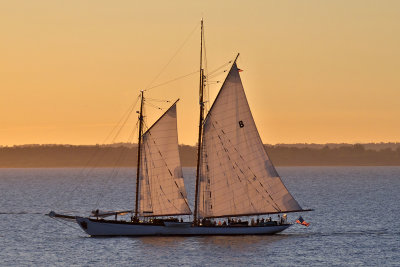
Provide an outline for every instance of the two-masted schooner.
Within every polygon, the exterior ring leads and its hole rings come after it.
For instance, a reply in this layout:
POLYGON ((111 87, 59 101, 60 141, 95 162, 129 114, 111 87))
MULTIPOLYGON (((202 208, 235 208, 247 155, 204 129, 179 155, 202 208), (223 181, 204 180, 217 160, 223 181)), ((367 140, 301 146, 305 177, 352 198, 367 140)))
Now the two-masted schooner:
POLYGON ((284 185, 267 154, 258 132, 248 104, 235 59, 221 88, 207 115, 204 118, 204 103, 203 94, 205 78, 202 62, 203 40, 203 22, 201 22, 200 85, 200 111, 195 198, 193 220, 189 221, 178 220, 177 216, 192 214, 188 201, 184 184, 178 148, 177 119, 176 101, 148 130, 143 133, 143 117, 144 91, 141 92, 141 105, 139 115, 139 129, 136 186, 136 202, 134 211, 108 212, 95 211, 88 217, 68 216, 50 212, 51 217, 74 219, 85 232, 92 236, 205 235, 253 235, 278 233, 293 225, 286 221, 286 214, 277 221, 266 219, 254 221, 255 216, 307 211, 303 210, 284 185), (116 215, 131 212, 132 216, 130 220, 118 220, 116 215), (243 217, 253 218, 251 222, 239 220, 243 217), (115 216, 115 219, 105 219, 110 216, 115 216), (223 223, 215 223, 223 218, 223 223))

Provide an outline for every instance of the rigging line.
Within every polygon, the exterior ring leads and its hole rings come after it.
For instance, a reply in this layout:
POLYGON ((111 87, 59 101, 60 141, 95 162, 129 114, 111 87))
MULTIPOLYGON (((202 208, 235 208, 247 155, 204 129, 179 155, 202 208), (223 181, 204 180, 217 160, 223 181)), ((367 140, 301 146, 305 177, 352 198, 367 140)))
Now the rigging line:
POLYGON ((225 63, 212 71, 209 73, 208 74, 209 76, 212 75, 219 70, 223 68, 232 63, 232 60, 228 61, 227 63, 225 63))
MULTIPOLYGON (((222 164, 220 160, 219 162, 219 167, 222 172, 224 179, 224 184, 228 185, 227 186, 226 189, 232 193, 231 200, 232 201, 229 201, 230 206, 230 210, 236 210, 235 194, 234 189, 235 188, 231 188, 231 184, 229 182, 228 177, 230 177, 230 174, 232 170, 232 168, 228 168, 230 167, 225 164, 222 164), (233 208, 232 206, 233 204, 233 208)), ((217 143, 219 139, 215 138, 212 139, 213 146, 211 147, 215 150, 217 146, 217 144, 221 144, 219 143, 217 143)), ((220 159, 219 154, 221 153, 217 152, 216 153, 217 157, 220 159)), ((215 200, 215 193, 214 193, 213 196, 215 200)), ((234 185, 235 182, 234 181, 232 185, 234 185)), ((240 180, 239 178, 239 182, 241 182, 240 180)), ((211 191, 211 189, 208 190, 211 191)), ((216 184, 218 183, 213 183, 216 184)))
MULTIPOLYGON (((88 160, 81 171, 76 175, 76 179, 79 176, 84 175, 84 172, 89 168, 88 172, 87 172, 85 176, 87 176, 92 172, 95 167, 94 165, 91 169, 89 166, 95 159, 100 152, 100 151, 96 149, 89 158, 88 160)), ((137 97, 136 102, 133 103, 124 114, 119 121, 115 126, 110 132, 106 138, 105 138, 101 144, 105 144, 106 141, 120 124, 125 117, 125 116, 129 117, 132 111, 136 105, 137 103, 138 98, 137 97)), ((71 193, 77 189, 80 185, 79 185, 71 191, 71 193)), ((125 126, 123 125, 122 125, 121 128, 125 126)), ((108 149, 109 151, 109 147, 105 149, 108 149)), ((66 192, 68 191, 64 191, 62 192, 66 192)), ((95 164, 96 166, 98 165, 96 164, 95 164)), ((99 158, 98 161, 100 160, 99 158)))
POLYGON ((149 103, 147 102, 146 104, 151 107, 156 109, 163 110, 163 108, 157 106, 151 103, 149 103))
MULTIPOLYGON (((107 137, 103 140, 102 144, 105 144, 115 130, 119 127, 119 129, 116 134, 114 138, 112 139, 112 143, 114 143, 116 139, 119 135, 121 131, 124 127, 126 123, 133 111, 139 99, 139 95, 136 99, 136 100, 127 110, 118 122, 110 132, 107 137), (122 120, 124 122, 121 124, 122 120)), ((94 156, 93 158, 92 157, 88 163, 89 165, 90 161, 94 159, 94 156)), ((88 175, 90 173, 89 171, 88 175)), ((97 155, 93 155, 95 156, 97 155)))
POLYGON ((222 74, 227 72, 229 70, 224 69, 226 70, 223 70, 216 72, 212 74, 210 74, 206 77, 209 79, 215 78, 216 77, 222 74))
MULTIPOLYGON (((228 149, 225 145, 222 139, 223 138, 219 138, 220 141, 223 148, 224 148, 222 152, 226 152, 225 153, 228 157, 228 158, 231 163, 235 174, 236 174, 237 178, 242 185, 243 183, 242 179, 240 179, 239 174, 238 174, 234 165, 236 165, 237 169, 243 174, 244 174, 236 162, 237 161, 232 162, 229 156, 229 154, 230 154, 228 149), (236 164, 233 164, 234 163, 236 164)), ((247 199, 252 207, 254 208, 254 205, 250 198, 250 196, 248 193, 247 185, 249 184, 248 178, 246 176, 245 178, 246 180, 244 181, 246 186, 244 187, 245 189, 244 196, 248 198, 247 199), (247 190, 247 195, 246 193, 247 190)), ((212 124, 214 129, 216 129, 214 124, 212 124)), ((217 133, 218 137, 221 137, 218 135, 217 133)), ((229 139, 228 140, 229 142, 229 139)), ((242 194, 243 196, 243 193, 242 194)))
MULTIPOLYGON (((118 165, 122 160, 126 158, 127 155, 129 150, 127 149, 123 150, 122 150, 117 160, 114 164, 113 169, 109 178, 104 181, 102 187, 104 187, 109 184, 110 181, 117 177, 120 171, 120 169, 118 165)), ((136 130, 138 126, 138 122, 137 122, 130 135, 128 139, 128 141, 132 141, 134 137, 136 130)), ((100 203, 100 202, 106 195, 110 193, 109 191, 108 193, 104 193, 99 196, 97 201, 95 207, 98 207, 100 203)), ((125 181, 129 178, 127 178, 123 180, 125 181)))
MULTIPOLYGON (((126 150, 121 150, 120 154, 115 162, 109 178, 103 182, 104 186, 108 184, 110 180, 115 178, 119 173, 119 170, 117 169, 118 165, 126 156, 128 152, 127 148, 126 150)), ((117 138, 124 127, 131 114, 134 109, 131 109, 129 114, 121 126, 118 132, 115 137, 114 137, 112 142, 114 143, 116 139, 117 138)), ((132 131, 128 137, 128 143, 130 143, 133 141, 133 137, 138 126, 138 121, 137 121, 132 131)), ((101 199, 101 196, 96 203, 96 206, 98 206, 101 199)), ((140 96, 140 94, 137 99, 136 104, 140 96)), ((103 156, 104 158, 104 153, 103 156)))
MULTIPOLYGON (((129 118, 130 115, 136 106, 140 97, 140 95, 138 95, 135 102, 131 105, 121 118, 114 128, 111 131, 108 135, 104 140, 103 143, 105 143, 111 135, 116 129, 126 116, 129 118)), ((123 126, 125 125, 126 121, 125 119, 123 126)))
MULTIPOLYGON (((261 197, 274 208, 278 211, 280 211, 279 207, 272 198, 269 193, 265 188, 263 188, 268 195, 271 199, 273 203, 273 204, 261 194, 261 197), (276 206, 276 207, 274 206, 275 204, 276 206)), ((224 136, 241 158, 243 158, 242 156, 236 148, 232 143, 229 138, 225 136, 225 132, 220 129, 222 133, 223 137, 224 136)), ((221 144, 224 149, 223 152, 225 152, 228 156, 229 158, 229 153, 221 138, 219 138, 221 144)), ((246 183, 246 184, 250 184, 258 193, 257 189, 247 177, 245 175, 246 183)), ((246 163, 243 159, 244 163, 253 175, 253 176, 257 178, 257 177, 246 163)), ((235 160, 236 167, 237 166, 238 167, 239 171, 243 173, 243 172, 236 162, 235 160)), ((213 128, 217 131, 217 129, 215 126, 213 121, 211 124, 213 128)), ((248 195, 247 194, 248 199, 252 206, 254 205, 250 199, 248 195)), ((242 182, 240 179, 238 180, 241 182, 242 182)))
POLYGON ((79 228, 74 226, 72 226, 72 225, 62 221, 55 218, 49 217, 51 218, 57 222, 65 225, 69 227, 74 229, 79 230, 79 228))
MULTIPOLYGON (((265 187, 259 182, 261 186, 268 195, 271 200, 272 200, 273 204, 272 204, 262 195, 261 195, 267 202, 271 204, 271 206, 277 210, 277 211, 281 211, 278 204, 275 201, 272 197, 271 195, 265 187)), ((237 149, 232 143, 228 137, 225 137, 229 143, 230 143, 233 148, 238 154, 240 158, 241 158, 243 162, 247 167, 255 178, 257 178, 257 177, 250 167, 245 163, 247 163, 244 159, 240 152, 237 149)), ((243 173, 243 171, 238 165, 236 161, 235 162, 235 163, 241 172, 243 173)), ((252 185, 252 182, 248 179, 250 178, 245 177, 248 182, 250 182, 250 185, 252 185)), ((226 136, 225 132, 221 129, 222 135, 226 136)), ((258 191, 255 186, 253 186, 256 191, 258 192, 258 191)), ((247 144, 247 137, 245 134, 246 142, 247 144)), ((216 129, 214 126, 214 125, 212 126, 216 129)))
MULTIPOLYGON (((208 167, 209 162, 208 161, 208 154, 211 154, 214 150, 215 152, 216 145, 217 147, 216 139, 212 138, 210 141, 212 145, 211 146, 209 145, 213 151, 209 151, 207 150, 207 146, 205 142, 203 144, 204 148, 203 146, 204 159, 202 160, 203 164, 202 165, 206 164, 206 172, 205 177, 202 188, 204 190, 202 195, 203 199, 203 207, 207 207, 204 209, 206 209, 205 213, 208 214, 213 212, 212 209, 212 203, 215 202, 215 189, 212 189, 214 184, 214 187, 216 183, 215 182, 213 178, 213 183, 211 183, 210 170, 208 167), (211 192, 214 192, 211 197, 211 192)), ((224 178, 227 177, 226 172, 226 166, 222 165, 220 161, 219 162, 219 169, 220 169, 222 173, 224 178)), ((219 153, 217 152, 216 151, 217 158, 219 153)))
POLYGON ((156 99, 146 97, 146 99, 144 100, 149 101, 149 100, 151 101, 160 102, 164 102, 168 103, 172 102, 168 100, 156 99))
POLYGON ((156 75, 154 79, 145 87, 144 91, 146 91, 150 89, 149 87, 154 83, 165 70, 176 56, 188 41, 193 34, 197 29, 199 25, 199 23, 198 22, 192 31, 186 38, 179 48, 178 48, 174 54, 167 63, 161 70, 158 75, 156 75))
MULTIPOLYGON (((140 191, 145 190, 147 194, 140 194, 139 202, 140 206, 139 207, 139 211, 143 214, 144 210, 153 212, 153 207, 154 207, 152 198, 151 197, 151 187, 150 189, 151 184, 149 178, 149 168, 150 170, 149 164, 147 158, 150 157, 151 159, 151 154, 150 152, 148 157, 146 152, 150 150, 148 141, 143 145, 143 150, 142 154, 143 160, 141 160, 141 165, 146 165, 143 168, 140 166, 142 169, 142 173, 140 191), (146 208, 145 204, 147 204, 146 208)), ((152 162, 151 160, 152 166, 153 164, 152 168, 155 168, 153 160, 152 162)))
MULTIPOLYGON (((281 211, 280 207, 272 197, 270 193, 269 192, 260 181, 257 182, 259 182, 261 186, 268 195, 268 196, 272 201, 274 205, 272 205, 277 211, 281 211), (275 205, 276 207, 273 206, 275 205)), ((232 145, 233 147, 237 152, 244 163, 253 175, 254 177, 258 179, 257 176, 250 167, 250 166, 246 164, 248 162, 246 161, 245 161, 243 157, 239 152, 236 147, 232 145)), ((245 137, 246 144, 249 146, 248 136, 245 133, 244 137, 245 137)), ((263 148, 264 153, 265 151, 264 146, 262 143, 262 141, 259 135, 258 134, 258 139, 260 142, 263 148)), ((270 182, 264 180, 268 186, 271 187, 269 183, 270 182)), ((233 144, 232 143, 229 138, 227 138, 229 143, 233 144)), ((268 201, 267 201, 268 203, 270 202, 268 201)), ((223 134, 225 134, 224 132, 223 134)), ((268 155, 267 156, 268 158, 268 155)))
MULTIPOLYGON (((131 106, 113 129, 107 137, 103 142, 104 144, 106 141, 117 128, 119 125, 119 128, 117 132, 111 141, 111 143, 115 143, 116 140, 119 136, 122 130, 125 126, 137 104, 140 97, 140 95, 139 95, 133 105, 131 105, 131 106), (120 123, 123 122, 122 124, 120 123)), ((92 174, 91 173, 98 164, 104 157, 105 153, 103 153, 98 160, 97 164, 90 169, 86 175, 92 174)), ((107 153, 110 149, 110 147, 106 148, 107 153)), ((94 155, 97 156, 97 154, 94 155)), ((93 159, 95 158, 94 156, 93 159)))
MULTIPOLYGON (((150 142, 146 142, 144 145, 144 149, 142 155, 142 157, 147 161, 141 161, 141 164, 145 164, 146 166, 145 168, 146 172, 142 172, 143 176, 142 180, 146 179, 147 184, 146 186, 147 196, 149 196, 145 199, 143 198, 144 203, 147 203, 144 201, 150 202, 146 204, 149 206, 147 207, 146 208, 150 207, 151 211, 154 212, 155 203, 155 201, 153 205, 153 200, 154 200, 152 196, 151 191, 154 191, 153 181, 154 180, 149 178, 153 178, 154 172, 149 172, 149 162, 148 164, 147 158, 151 159, 150 160, 151 169, 154 170, 156 169, 152 155, 150 147, 150 142)), ((160 198, 155 197, 158 203, 158 206, 161 207, 162 203, 160 198)), ((144 123, 144 127, 148 130, 149 128, 145 121, 144 123)), ((143 185, 143 180, 142 183, 143 185)))
MULTIPOLYGON (((99 162, 103 157, 97 159, 97 162, 94 167, 93 165, 90 169, 90 164, 95 160, 100 152, 97 148, 95 150, 89 158, 82 169, 79 173, 75 175, 75 179, 76 178, 83 176, 83 179, 87 178, 93 171, 96 166, 97 166, 99 162), (87 172, 88 173, 84 174, 86 170, 87 172)), ((118 135, 121 130, 124 126, 128 118, 129 118, 137 103, 139 98, 137 98, 135 102, 130 106, 118 122, 101 144, 105 144, 106 141, 120 124, 126 116, 127 117, 124 123, 121 127, 117 135, 118 135)), ((82 183, 80 183, 71 190, 67 190, 62 192, 61 194, 53 204, 54 206, 58 206, 61 202, 63 198, 62 198, 65 194, 70 195, 79 188, 83 185, 83 180, 82 183)), ((111 147, 106 147, 106 151, 110 150, 111 147)), ((115 140, 117 138, 114 138, 114 142, 115 140)))
POLYGON ((149 91, 151 89, 165 85, 181 79, 185 78, 194 74, 198 73, 199 72, 198 70, 193 72, 192 72, 188 74, 184 75, 178 77, 167 81, 157 85, 151 87, 146 90, 147 91, 149 91))
POLYGON ((206 83, 208 85, 206 86, 210 85, 217 84, 221 82, 219 81, 210 81, 206 83))
MULTIPOLYGON (((258 138, 260 143, 262 144, 263 148, 263 150, 265 153, 272 166, 274 173, 280 180, 283 186, 287 191, 292 198, 294 197, 292 195, 289 191, 284 183, 283 183, 282 179, 278 173, 270 157, 269 156, 267 151, 262 142, 262 140, 259 134, 258 133, 258 138)), ((272 197, 271 198, 272 200, 272 197)))
POLYGON ((148 124, 144 121, 143 122, 143 132, 146 133, 149 128, 148 124))
MULTIPOLYGON (((148 134, 150 138, 153 142, 157 150, 157 151, 161 157, 166 168, 172 176, 172 173, 170 169, 169 168, 164 156, 162 154, 154 138, 152 137, 151 132, 148 132, 148 134)), ((187 201, 186 197, 183 197, 184 200, 186 204, 190 211, 190 207, 188 202, 187 201)), ((176 183, 172 183, 178 188, 178 190, 181 194, 181 189, 176 183)), ((170 202, 176 210, 179 210, 174 204, 170 202)), ((151 156, 151 154, 153 153, 149 153, 150 158, 151 156)), ((162 189, 163 194, 167 197, 163 191, 162 189)))
POLYGON ((113 139, 112 138, 112 142, 115 142, 116 138, 117 139, 123 128, 126 124, 136 105, 139 99, 139 96, 136 101, 135 106, 133 106, 131 110, 130 110, 128 115, 119 129, 117 133, 113 139))
MULTIPOLYGON (((279 207, 278 206, 275 202, 270 195, 270 193, 265 189, 263 185, 259 182, 261 186, 268 195, 270 199, 271 199, 273 203, 271 203, 258 191, 256 186, 254 186, 252 181, 247 177, 245 175, 246 183, 252 186, 257 193, 260 193, 262 198, 266 200, 265 201, 278 211, 280 211, 279 207), (276 207, 274 206, 275 204, 276 206, 276 207)), ((244 174, 243 170, 240 167, 237 163, 236 160, 234 163, 242 174, 244 174)), ((253 175, 256 179, 257 177, 253 172, 249 166, 247 164, 247 167, 253 175)), ((240 158, 243 159, 243 158, 240 154, 235 147, 233 147, 235 151, 239 154, 240 158)), ((254 206, 250 199, 249 200, 250 202, 253 207, 255 207, 254 206)), ((227 141, 231 143, 229 139, 227 141)))
MULTIPOLYGON (((157 180, 159 175, 158 173, 155 173, 155 171, 151 171, 149 172, 147 169, 147 175, 148 175, 147 179, 149 182, 149 191, 148 189, 149 194, 148 198, 151 199, 153 215, 154 213, 154 208, 158 206, 160 211, 160 207, 164 207, 163 206, 163 199, 160 198, 162 197, 157 197, 159 194, 158 188, 154 180, 157 180), (153 192, 155 193, 153 195, 152 191, 153 192)), ((156 159, 153 159, 153 157, 154 153, 151 153, 150 141, 148 142, 147 143, 147 149, 148 147, 147 153, 148 151, 147 159, 151 162, 150 165, 153 165, 153 170, 157 169, 155 163, 156 159)), ((147 163, 148 167, 149 163, 147 163)))
MULTIPOLYGON (((125 159, 129 151, 129 148, 125 148, 124 150, 123 148, 114 164, 113 168, 108 178, 104 181, 103 182, 103 187, 108 184, 110 180, 115 178, 119 173, 118 164, 124 159, 125 159)), ((138 126, 138 122, 137 122, 133 129, 128 138, 128 142, 131 142, 138 126)), ((103 194, 103 195, 99 197, 96 203, 96 205, 97 207, 99 203, 102 197, 103 197, 107 194, 103 194)))
MULTIPOLYGON (((149 166, 149 164, 146 159, 146 162, 141 163, 146 165, 146 176, 142 177, 147 181, 148 184, 147 189, 147 196, 146 200, 144 198, 142 199, 146 201, 150 203, 147 203, 151 209, 152 212, 154 212, 154 208, 156 204, 154 201, 154 205, 152 200, 157 200, 159 208, 160 207, 162 206, 161 198, 157 197, 154 198, 156 199, 153 199, 153 196, 151 192, 154 191, 153 179, 149 178, 153 178, 153 174, 154 172, 149 173, 148 164, 149 166)), ((149 158, 152 166, 152 170, 153 169, 157 168, 155 166, 150 147, 150 142, 146 142, 145 147, 146 148, 148 149, 143 151, 145 159, 149 158)))
MULTIPOLYGON (((160 150, 158 145, 156 143, 154 138, 152 137, 150 132, 149 131, 149 135, 153 141, 153 142, 157 149, 165 165, 165 166, 171 175, 172 177, 172 173, 168 166, 168 165, 165 159, 160 150)), ((189 204, 186 199, 187 198, 183 198, 188 208, 190 209, 189 204)), ((178 189, 179 192, 181 192, 181 188, 175 183, 174 183, 178 189)), ((175 205, 171 203, 177 211, 178 210, 179 210, 175 205)), ((164 192, 162 191, 164 194, 166 196, 164 192)))
MULTIPOLYGON (((224 142, 218 133, 217 134, 218 138, 223 148, 224 148, 222 152, 226 152, 225 153, 228 157, 228 158, 232 165, 234 170, 235 175, 236 173, 237 178, 242 185, 242 180, 239 176, 234 165, 230 159, 230 155, 229 151, 225 145, 224 142)), ((248 194, 244 194, 248 201, 249 201, 250 205, 254 207, 254 205, 250 198, 249 194, 247 193, 248 194)), ((239 171, 243 173, 243 172, 240 168, 236 162, 234 162, 239 170, 239 171)), ((213 128, 217 131, 217 129, 215 126, 213 122, 211 124, 213 128)), ((245 177, 246 179, 245 184, 248 185, 249 180, 245 177)), ((229 139, 228 140, 229 142, 229 139)))
MULTIPOLYGON (((97 148, 92 155, 86 163, 85 166, 75 177, 76 178, 80 176, 84 176, 82 180, 86 179, 93 171, 98 165, 100 161, 104 158, 105 153, 103 153, 98 159, 97 156, 100 152, 97 148), (97 157, 97 164, 96 162, 91 168, 89 168, 89 164, 93 162, 97 157), (87 169, 87 173, 85 175, 84 173, 87 169)), ((112 143, 114 143, 116 139, 119 135, 121 131, 124 127, 127 121, 130 117, 138 101, 139 97, 138 97, 134 103, 125 113, 117 124, 112 130, 107 137, 108 138, 104 138, 103 145, 105 142, 111 135, 119 125, 123 120, 122 126, 121 124, 120 127, 115 137, 113 138, 112 143), (126 119, 123 121, 124 117, 126 119)), ((62 200, 62 196, 67 195, 71 196, 70 195, 84 185, 83 181, 82 182, 75 186, 72 190, 67 191, 69 190, 64 191, 55 203, 56 206, 58 206, 62 200)), ((108 152, 111 148, 111 146, 107 147, 105 152, 108 152)))
MULTIPOLYGON (((204 175, 202 188, 203 188, 202 198, 203 207, 206 207, 207 211, 204 213, 210 212, 212 209, 213 200, 215 200, 215 194, 213 194, 211 199, 210 193, 212 190, 214 184, 214 178, 211 182, 210 174, 208 155, 212 153, 212 151, 208 151, 207 148, 206 144, 203 140, 202 145, 202 152, 201 159, 203 164, 202 165, 206 164, 206 166, 205 175, 202 169, 205 167, 202 167, 201 172, 200 171, 201 175, 204 175)), ((224 175, 224 177, 226 176, 224 166, 219 161, 219 165, 224 175)), ((214 146, 210 147, 215 150, 215 142, 213 142, 214 146)), ((214 139, 211 140, 214 141, 214 139)))
POLYGON ((204 75, 203 86, 207 89, 205 90, 206 94, 206 98, 205 96, 206 102, 203 98, 203 102, 205 102, 205 105, 204 106, 207 111, 209 110, 210 103, 209 99, 210 93, 210 88, 208 82, 207 84, 209 72, 208 71, 208 67, 207 52, 206 47, 205 32, 204 25, 202 33, 203 35, 202 41, 203 39, 204 63, 204 70, 205 74, 204 75))

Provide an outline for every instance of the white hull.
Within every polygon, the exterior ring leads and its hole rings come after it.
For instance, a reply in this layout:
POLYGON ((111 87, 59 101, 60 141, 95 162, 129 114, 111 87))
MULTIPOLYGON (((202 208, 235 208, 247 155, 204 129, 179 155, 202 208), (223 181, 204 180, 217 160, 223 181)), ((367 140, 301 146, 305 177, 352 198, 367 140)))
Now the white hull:
POLYGON ((187 223, 178 224, 178 223, 167 226, 154 225, 148 224, 139 224, 101 220, 96 220, 80 217, 76 217, 76 220, 82 229, 91 236, 185 236, 208 235, 261 235, 274 234, 283 231, 292 225, 290 224, 271 226, 229 226, 201 227, 195 227, 191 226, 187 223))

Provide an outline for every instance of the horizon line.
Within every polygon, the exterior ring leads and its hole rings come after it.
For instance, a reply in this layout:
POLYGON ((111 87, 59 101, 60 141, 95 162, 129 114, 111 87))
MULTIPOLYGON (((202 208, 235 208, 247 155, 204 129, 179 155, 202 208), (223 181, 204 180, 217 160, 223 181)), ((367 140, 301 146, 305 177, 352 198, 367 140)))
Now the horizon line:
MULTIPOLYGON (((97 143, 87 144, 82 144, 60 143, 31 143, 21 144, 1 145, 0 143, 0 147, 7 147, 30 146, 84 146, 97 146, 120 145, 137 145, 137 143, 125 142, 117 142, 113 143, 105 143, 101 144, 97 143)), ((285 143, 262 143, 265 145, 274 145, 272 146, 279 145, 331 145, 329 144, 339 145, 343 144, 344 145, 354 145, 361 144, 359 145, 370 144, 400 144, 400 141, 391 141, 385 142, 381 141, 375 142, 371 141, 369 142, 334 142, 316 143, 312 142, 308 143, 308 142, 285 143)), ((196 146, 196 144, 185 144, 181 143, 177 145, 184 146, 196 146)))

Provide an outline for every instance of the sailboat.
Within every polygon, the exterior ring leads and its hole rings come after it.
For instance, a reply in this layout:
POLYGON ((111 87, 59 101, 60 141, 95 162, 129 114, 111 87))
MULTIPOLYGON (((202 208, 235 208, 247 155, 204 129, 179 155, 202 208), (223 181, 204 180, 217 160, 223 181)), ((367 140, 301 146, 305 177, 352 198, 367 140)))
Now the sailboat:
MULTIPOLYGON (((194 211, 192 221, 177 220, 176 216, 188 215, 192 214, 187 199, 179 157, 177 129, 176 102, 143 134, 143 90, 141 94, 141 105, 139 115, 139 128, 135 211, 104 212, 94 211, 90 217, 65 216, 75 220, 84 231, 91 236, 149 236, 156 235, 163 236, 176 235, 180 236, 197 235, 251 235, 274 234, 282 231, 293 225, 286 220, 286 213, 311 211, 302 208, 286 188, 264 148, 247 100, 236 62, 239 55, 235 58, 214 102, 204 118, 204 97, 205 77, 202 62, 203 40, 203 21, 201 24, 200 89, 200 112, 194 211), (273 214, 283 214, 276 222, 270 218, 254 221, 257 216, 269 216, 273 214), (117 215, 132 212, 132 217, 129 221, 117 220, 117 215), (244 217, 252 218, 251 222, 239 220, 244 217), (115 219, 104 219, 115 214, 115 219)), ((63 218, 63 215, 51 211, 50 216, 63 218)))

